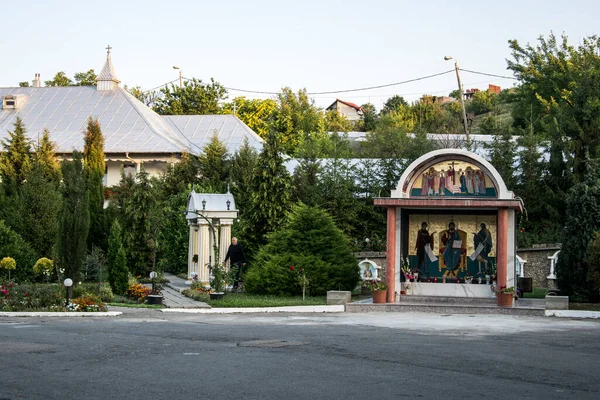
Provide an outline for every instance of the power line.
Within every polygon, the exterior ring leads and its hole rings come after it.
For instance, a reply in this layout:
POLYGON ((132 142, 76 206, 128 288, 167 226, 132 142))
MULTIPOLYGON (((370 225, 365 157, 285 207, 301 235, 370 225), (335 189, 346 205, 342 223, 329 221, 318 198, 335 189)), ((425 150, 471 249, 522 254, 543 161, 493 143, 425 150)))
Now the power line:
POLYGON ((499 75, 486 73, 475 71, 460 68, 459 67, 460 71, 462 71, 475 74, 488 76, 501 78, 505 79, 518 80, 518 78, 506 76, 499 75))

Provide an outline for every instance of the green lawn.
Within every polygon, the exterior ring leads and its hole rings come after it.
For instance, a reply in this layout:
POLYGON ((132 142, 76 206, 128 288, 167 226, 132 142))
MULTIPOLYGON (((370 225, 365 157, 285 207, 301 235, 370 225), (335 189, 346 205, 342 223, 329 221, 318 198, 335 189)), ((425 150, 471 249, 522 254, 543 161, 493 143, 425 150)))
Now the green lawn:
POLYGON ((326 297, 307 297, 304 301, 301 296, 295 297, 290 297, 263 295, 251 295, 243 293, 227 293, 222 300, 211 300, 208 294, 197 292, 199 291, 187 290, 182 293, 187 296, 206 303, 215 308, 231 308, 235 307, 246 308, 269 307, 294 306, 311 305, 326 305, 326 297))
POLYGON ((523 298, 530 298, 541 299, 545 298, 545 297, 547 293, 547 289, 545 288, 533 288, 533 289, 532 293, 523 293, 523 298))
POLYGON ((158 305, 154 305, 135 303, 119 303, 111 302, 113 303, 108 303, 106 304, 110 307, 115 307, 136 308, 144 308, 159 309, 163 307, 164 306, 158 305))
POLYGON ((600 304, 596 303, 569 303, 569 309, 572 310, 576 310, 595 311, 600 311, 600 304))

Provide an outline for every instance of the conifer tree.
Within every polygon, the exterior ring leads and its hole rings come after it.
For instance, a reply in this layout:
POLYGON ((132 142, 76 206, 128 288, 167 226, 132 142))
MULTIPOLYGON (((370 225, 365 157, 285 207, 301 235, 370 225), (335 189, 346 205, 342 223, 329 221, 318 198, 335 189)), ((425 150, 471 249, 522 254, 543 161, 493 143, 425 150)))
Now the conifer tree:
POLYGON ((244 213, 250 208, 251 198, 251 187, 254 173, 258 158, 258 154, 256 150, 249 145, 246 137, 243 144, 234 155, 232 162, 232 173, 231 175, 232 183, 231 191, 234 195, 236 206, 240 211, 240 217, 243 217, 244 213))
POLYGON ((225 191, 230 179, 231 165, 231 161, 224 143, 220 141, 217 134, 213 134, 210 143, 203 148, 203 152, 198 158, 199 166, 199 170, 201 177, 201 183, 205 186, 209 186, 213 192, 220 193, 226 192, 225 191))
POLYGON ((59 230, 57 243, 58 267, 65 270, 65 276, 74 279, 79 279, 82 264, 85 259, 90 218, 88 200, 88 194, 85 185, 84 172, 81 153, 74 151, 72 161, 65 160, 62 164, 62 169, 63 182, 61 188, 63 201, 59 219, 59 230))
POLYGON ((7 140, 2 143, 3 148, 3 152, 0 152, 0 176, 7 195, 13 195, 17 192, 17 188, 25 179, 25 175, 31 168, 31 145, 30 141, 26 135, 26 129, 20 117, 17 117, 14 126, 14 132, 8 132, 9 136, 7 140))
POLYGON ((100 126, 99 121, 90 117, 84 137, 84 148, 83 155, 85 168, 86 186, 89 198, 90 216, 90 233, 88 237, 88 249, 97 246, 106 250, 106 218, 104 210, 103 179, 105 172, 104 145, 104 138, 100 126))
POLYGON ((122 231, 118 220, 115 220, 112 225, 108 241, 108 280, 114 293, 121 295, 127 291, 128 287, 128 273, 126 255, 122 240, 122 231))
POLYGON ((280 226, 291 207, 291 178, 285 167, 279 137, 275 131, 271 131, 268 136, 258 159, 251 188, 251 207, 247 210, 243 223, 244 239, 248 245, 248 253, 251 254, 266 242, 266 235, 280 226))
POLYGON ((58 159, 56 156, 56 144, 50 140, 50 132, 46 129, 44 129, 33 158, 35 162, 37 162, 42 169, 44 178, 49 181, 54 182, 58 184, 60 180, 60 164, 58 159))

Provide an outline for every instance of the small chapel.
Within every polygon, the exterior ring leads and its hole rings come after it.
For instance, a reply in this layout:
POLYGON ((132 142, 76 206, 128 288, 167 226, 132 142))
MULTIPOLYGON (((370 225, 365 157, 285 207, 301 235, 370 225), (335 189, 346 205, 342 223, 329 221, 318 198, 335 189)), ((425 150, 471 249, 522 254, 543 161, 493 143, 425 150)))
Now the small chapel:
POLYGON ((516 287, 516 215, 524 210, 522 201, 509 191, 497 170, 481 156, 468 151, 456 149, 443 149, 427 153, 410 164, 403 174, 389 198, 376 198, 375 205, 387 208, 387 223, 386 282, 388 287, 386 303, 395 303, 402 295, 452 297, 491 298, 502 288, 516 287))

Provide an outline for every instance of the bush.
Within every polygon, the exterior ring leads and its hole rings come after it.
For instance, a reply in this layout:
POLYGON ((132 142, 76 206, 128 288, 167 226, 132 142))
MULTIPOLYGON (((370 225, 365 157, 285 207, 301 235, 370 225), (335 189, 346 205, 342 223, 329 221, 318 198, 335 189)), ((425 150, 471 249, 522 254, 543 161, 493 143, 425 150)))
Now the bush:
POLYGON ((54 270, 54 262, 51 260, 47 258, 43 257, 38 260, 35 264, 33 268, 35 274, 39 275, 43 275, 46 280, 51 276, 54 270))
POLYGON ((0 311, 32 311, 36 310, 53 311, 59 311, 64 310, 65 300, 65 290, 62 285, 54 284, 28 284, 22 285, 10 283, 0 287, 0 311))
POLYGON ((262 294, 297 295, 303 292, 296 272, 289 269, 293 265, 296 269, 303 268, 309 282, 308 291, 311 296, 325 295, 328 290, 353 290, 359 282, 359 267, 351 251, 349 240, 335 225, 331 217, 319 208, 297 205, 291 212, 287 223, 279 230, 268 236, 268 244, 261 248, 253 266, 246 275, 245 286, 248 293, 262 294))
POLYGON ((93 295, 87 294, 81 297, 71 300, 71 304, 68 308, 69 311, 92 312, 99 312, 108 310, 106 304, 103 303, 99 297, 93 295))
POLYGON ((126 295, 130 298, 139 302, 140 303, 144 302, 146 298, 150 293, 151 289, 144 286, 144 285, 137 283, 132 284, 128 287, 126 295))
POLYGON ((24 281, 32 278, 33 274, 33 270, 32 268, 37 259, 35 252, 29 244, 19 235, 7 226, 4 221, 0 221, 0 259, 6 257, 10 257, 14 259, 19 267, 15 272, 11 274, 11 278, 16 281, 24 281))

